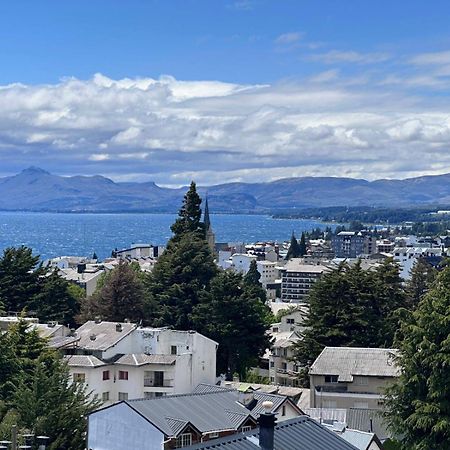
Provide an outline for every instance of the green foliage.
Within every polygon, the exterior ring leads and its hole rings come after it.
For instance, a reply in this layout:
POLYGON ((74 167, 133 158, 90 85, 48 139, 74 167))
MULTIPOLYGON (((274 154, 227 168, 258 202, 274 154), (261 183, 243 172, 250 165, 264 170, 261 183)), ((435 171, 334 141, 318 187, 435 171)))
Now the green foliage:
POLYGON ((242 377, 246 372, 248 368, 257 363, 258 359, 271 344, 266 330, 270 327, 271 317, 270 309, 255 293, 254 287, 245 283, 241 274, 230 271, 220 271, 216 277, 212 280, 210 288, 204 295, 201 303, 196 307, 194 320, 196 329, 219 343, 217 358, 217 367, 218 373, 225 373, 229 376, 236 371, 242 377))
POLYGON ((36 331, 29 329, 29 325, 24 321, 20 321, 0 336, 0 435, 5 439, 10 438, 11 425, 17 424, 20 432, 33 430, 37 434, 50 436, 49 450, 81 450, 85 448, 84 435, 86 428, 85 416, 99 405, 95 402, 90 401, 83 385, 70 383, 68 368, 59 354, 48 348, 46 341, 38 336, 36 331))
POLYGON ((303 231, 302 233, 299 245, 299 249, 300 257, 301 257, 307 254, 307 248, 305 234, 303 231))
POLYGON ((126 319, 137 322, 143 319, 144 295, 144 287, 140 275, 131 264, 121 261, 118 265, 103 278, 101 287, 90 297, 83 303, 81 315, 81 319, 86 320, 93 319, 98 316, 107 321, 122 322, 126 319))
POLYGON ((269 385, 271 380, 267 377, 259 376, 254 370, 250 369, 248 369, 245 373, 243 378, 240 380, 245 383, 258 384, 265 384, 269 385))
POLYGON ((39 277, 44 274, 44 270, 39 263, 39 256, 33 256, 31 249, 23 246, 16 248, 8 248, 3 251, 3 255, 0 258, 0 302, 6 311, 20 312, 31 305, 29 303, 39 291, 39 277))
POLYGON ((410 309, 416 308, 419 303, 431 286, 437 274, 437 270, 432 266, 423 258, 419 258, 414 265, 411 271, 411 277, 406 284, 406 289, 408 304, 410 309))
MULTIPOLYGON (((302 251, 300 246, 293 232, 292 234, 290 244, 287 254, 285 259, 288 260, 293 258, 297 258, 302 256, 302 251)), ((301 235, 304 236, 304 234, 301 235)))
POLYGON ((434 284, 413 313, 402 313, 400 337, 396 343, 399 353, 397 360, 401 373, 397 381, 388 391, 386 401, 386 416, 392 431, 401 436, 402 448, 410 450, 446 450, 450 448, 450 319, 450 267, 446 267, 437 277, 434 284))
POLYGON ((294 346, 295 359, 303 369, 302 382, 307 385, 307 375, 308 369, 325 346, 376 347, 388 347, 392 345, 397 323, 396 311, 405 304, 405 298, 397 265, 390 260, 386 260, 380 267, 373 271, 362 270, 360 262, 350 267, 347 263, 340 264, 337 268, 323 275, 321 279, 316 282, 310 293, 309 298, 310 309, 304 323, 307 328, 302 334, 303 338, 294 346))

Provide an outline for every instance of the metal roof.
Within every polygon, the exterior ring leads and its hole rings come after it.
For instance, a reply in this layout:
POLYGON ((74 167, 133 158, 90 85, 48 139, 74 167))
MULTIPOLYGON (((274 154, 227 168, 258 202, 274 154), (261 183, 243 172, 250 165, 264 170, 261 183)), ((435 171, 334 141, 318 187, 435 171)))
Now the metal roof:
POLYGON ((70 355, 64 357, 70 367, 97 367, 107 365, 102 361, 95 356, 79 355, 70 355))
POLYGON ((353 376, 367 376, 394 377, 398 376, 400 372, 398 367, 394 364, 394 357, 397 351, 394 349, 372 348, 334 347, 325 347, 311 367, 310 371, 310 375, 338 375, 338 381, 343 382, 353 382, 353 376))
POLYGON ((116 364, 128 365, 139 366, 150 364, 171 365, 175 364, 176 360, 176 356, 170 355, 163 355, 131 354, 126 354, 119 358, 115 363, 116 364))
MULTIPOLYGON (((284 421, 275 426, 274 446, 274 450, 356 450, 357 448, 343 439, 335 433, 322 426, 307 416, 303 416, 284 421)), ((254 430, 246 433, 238 434, 223 438, 217 439, 187 447, 185 449, 194 450, 224 449, 229 450, 259 450, 258 439, 258 430, 254 430)))

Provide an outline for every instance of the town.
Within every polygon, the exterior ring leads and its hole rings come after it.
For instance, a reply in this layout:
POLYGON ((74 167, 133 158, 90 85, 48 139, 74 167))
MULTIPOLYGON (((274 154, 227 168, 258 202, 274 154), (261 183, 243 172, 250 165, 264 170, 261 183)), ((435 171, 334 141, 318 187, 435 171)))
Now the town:
POLYGON ((433 320, 446 321, 449 286, 450 233, 436 236, 407 234, 408 229, 364 228, 362 223, 305 232, 285 242, 217 243, 207 200, 202 203, 192 182, 172 229, 172 237, 165 247, 143 243, 131 244, 129 248, 112 250, 111 257, 100 262, 96 256, 61 256, 42 262, 26 247, 6 249, 0 261, 0 296, 3 312, 0 318, 1 378, 0 388, 4 404, 0 429, 3 448, 26 448, 39 440, 41 447, 102 449, 245 448, 349 449, 372 450, 393 449, 406 431, 399 402, 414 394, 404 390, 407 377, 418 374, 409 364, 428 364, 426 352, 439 353, 439 345, 445 345, 448 323, 429 331, 430 344, 423 347, 419 362, 414 344, 421 346, 422 334, 415 335, 410 323, 425 327, 433 320), (54 396, 62 396, 82 413, 55 427, 52 417, 69 404, 52 405, 54 396), (39 391, 48 384, 48 398, 39 391), (293 438, 296 447, 282 445, 293 438), (442 318, 432 317, 442 307, 442 318), (73 427, 74 433, 65 432, 67 426, 73 427))

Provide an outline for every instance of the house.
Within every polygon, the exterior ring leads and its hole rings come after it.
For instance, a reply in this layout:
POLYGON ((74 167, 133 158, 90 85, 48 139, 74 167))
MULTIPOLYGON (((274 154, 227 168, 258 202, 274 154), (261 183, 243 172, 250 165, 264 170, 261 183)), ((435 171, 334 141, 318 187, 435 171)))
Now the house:
POLYGON ((306 416, 298 417, 281 423, 277 423, 274 415, 269 412, 264 412, 258 419, 259 425, 258 429, 237 435, 229 436, 224 438, 187 447, 190 450, 309 450, 355 450, 358 448, 351 444, 336 433, 323 426, 306 416))
POLYGON ((199 442, 209 441, 224 436, 233 435, 254 429, 257 425, 258 418, 264 410, 264 404, 270 402, 272 411, 279 411, 288 406, 292 407, 296 418, 302 412, 286 397, 261 393, 244 392, 212 386, 204 385, 199 388, 202 392, 180 395, 173 395, 147 400, 143 399, 124 401, 91 413, 88 418, 88 449, 95 450, 152 449, 169 449, 186 447, 199 442))
POLYGON ((133 243, 130 247, 123 249, 119 250, 115 249, 112 253, 113 256, 122 260, 132 259, 147 258, 157 258, 161 254, 165 247, 154 246, 150 244, 142 243, 133 243))
POLYGON ((84 290, 87 296, 91 296, 95 291, 97 287, 97 284, 101 277, 107 270, 111 270, 113 267, 107 267, 102 264, 94 264, 78 263, 75 269, 71 267, 59 269, 58 274, 67 281, 78 285, 84 290))
POLYGON ((310 290, 313 285, 328 269, 327 267, 319 264, 306 264, 302 258, 294 258, 289 260, 285 266, 280 269, 281 277, 281 300, 284 302, 296 303, 307 302, 307 298, 310 290))
POLYGON ((93 395, 105 403, 138 398, 151 398, 176 393, 189 393, 200 383, 214 383, 216 378, 216 359, 217 343, 194 331, 182 331, 165 328, 148 328, 129 323, 118 323, 98 321, 88 321, 72 335, 74 341, 63 348, 73 382, 84 382, 93 395))
POLYGON ((375 433, 349 429, 345 423, 336 423, 332 425, 324 424, 323 425, 360 450, 383 450, 383 446, 380 440, 375 433))
POLYGON ((425 260, 431 262, 436 259, 438 263, 443 257, 447 255, 446 251, 439 247, 397 247, 393 250, 394 260, 400 265, 400 276, 405 280, 409 280, 411 277, 411 270, 419 258, 423 258, 425 260))
POLYGON ((314 362, 310 369, 310 384, 311 408, 341 408, 380 409, 383 403, 383 392, 399 375, 399 368, 394 364, 395 349, 338 347, 325 347, 321 353, 314 362))

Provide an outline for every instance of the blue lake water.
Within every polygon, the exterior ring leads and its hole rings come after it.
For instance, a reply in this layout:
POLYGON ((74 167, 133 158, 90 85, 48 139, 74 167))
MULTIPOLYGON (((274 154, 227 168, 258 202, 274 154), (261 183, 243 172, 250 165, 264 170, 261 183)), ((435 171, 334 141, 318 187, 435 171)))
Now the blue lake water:
MULTIPOLYGON (((71 255, 90 256, 95 251, 100 259, 110 256, 111 252, 114 248, 125 248, 134 242, 142 242, 154 244, 165 244, 171 235, 170 226, 176 218, 176 214, 84 214, 40 213, 0 212, 0 251, 7 247, 25 245, 31 247, 36 254, 40 254, 42 259, 63 255, 71 255)), ((293 230, 299 237, 302 231, 308 231, 315 227, 325 228, 326 224, 310 220, 274 219, 268 216, 254 215, 210 215, 217 242, 254 242, 264 240, 282 241, 288 240, 293 230)))

